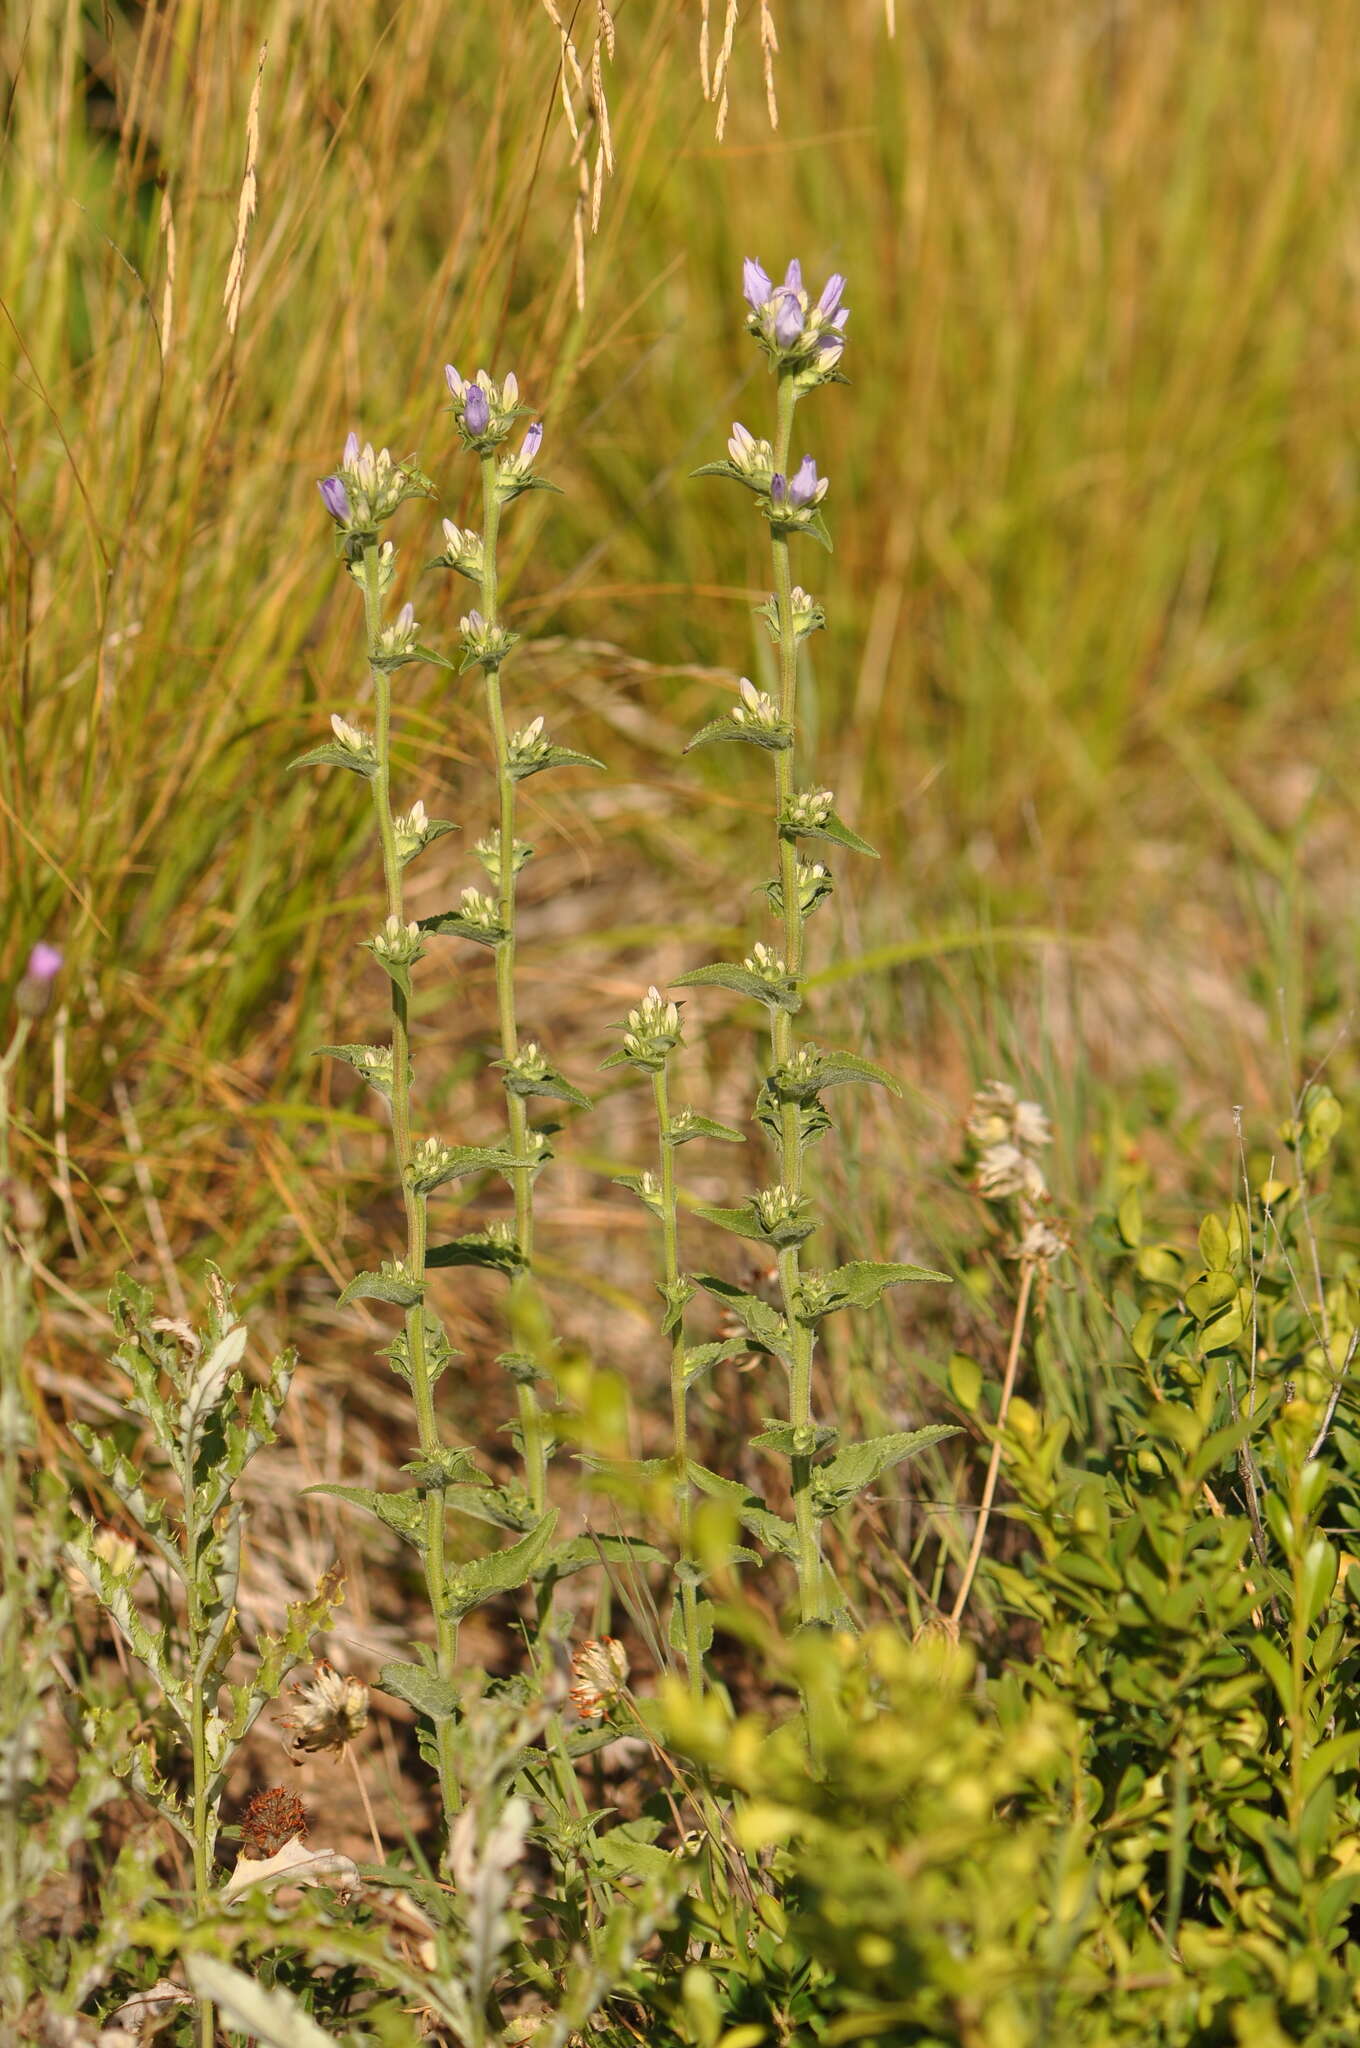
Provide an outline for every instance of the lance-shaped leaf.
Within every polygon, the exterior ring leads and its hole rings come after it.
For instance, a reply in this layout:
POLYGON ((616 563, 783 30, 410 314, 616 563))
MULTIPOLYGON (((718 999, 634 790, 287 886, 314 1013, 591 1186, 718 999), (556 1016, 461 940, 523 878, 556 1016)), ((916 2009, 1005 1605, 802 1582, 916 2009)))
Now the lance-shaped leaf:
POLYGON ((809 1423, 797 1425, 767 1416, 763 1430, 749 1441, 753 1448, 777 1452, 789 1457, 810 1458, 825 1449, 836 1440, 839 1432, 832 1426, 809 1423))
POLYGON ((645 1539, 618 1535, 598 1535, 586 1533, 554 1546, 546 1562, 556 1578, 560 1578, 599 1563, 640 1565, 668 1563, 667 1555, 645 1539))
POLYGON ((225 1729, 228 1751, 247 1735, 264 1706, 276 1697, 287 1673, 309 1653, 312 1635, 328 1627, 337 1606, 343 1598, 344 1572, 337 1564, 326 1571, 312 1596, 289 1604, 282 1633, 275 1635, 262 1631, 255 1644, 256 1663, 253 1678, 248 1684, 227 1687, 232 1710, 225 1729))
POLYGON ((690 1347, 684 1352, 683 1367, 684 1383, 686 1387, 693 1385, 719 1362, 744 1355, 751 1347, 744 1338, 732 1337, 690 1347))
POLYGON ((491 1063, 503 1072, 506 1090, 521 1098, 541 1097, 560 1100, 581 1108, 591 1108, 590 1099, 566 1079, 559 1071, 541 1058, 527 1068, 521 1063, 513 1061, 498 1061, 491 1063))
POLYGON ((803 1242, 817 1227, 808 1198, 802 1198, 785 1213, 767 1225, 755 1201, 751 1201, 736 1208, 727 1208, 695 1203, 693 1213, 713 1225, 738 1236, 780 1249, 803 1242))
POLYGON ((315 765, 335 766, 347 769, 365 779, 372 780, 378 772, 378 760, 354 752, 333 742, 328 742, 308 751, 288 764, 290 770, 315 765))
POLYGON ((238 1324, 222 1337, 207 1356, 195 1366, 181 1408, 179 1421, 184 1471, 192 1486, 196 1460, 206 1429, 215 1418, 224 1400, 234 1396, 233 1376, 242 1359, 247 1339, 245 1324, 238 1324))
POLYGON ((693 1299, 695 1291, 694 1282, 686 1276, 680 1276, 675 1283, 657 1283, 657 1291, 663 1299, 664 1309, 661 1326, 663 1335, 671 1335, 680 1325, 687 1305, 693 1299))
POLYGON ((509 1274, 524 1268, 526 1262, 521 1248, 516 1242, 485 1232, 468 1234, 429 1248, 426 1255, 427 1268, 474 1266, 509 1274))
MULTIPOLYGON (((701 1599, 695 1603, 697 1646, 700 1654, 706 1654, 711 1648, 714 1636, 715 1616, 712 1601, 701 1599)), ((683 1655, 688 1649, 683 1602, 676 1598, 672 1604, 668 1630, 668 1638, 671 1648, 683 1655)))
POLYGON ((844 823, 832 809, 816 823, 798 823, 787 817, 781 818, 779 826, 780 836, 790 841, 805 838, 825 840, 875 859, 879 857, 875 849, 844 823))
POLYGON ((812 1496, 815 1513, 824 1517, 834 1513, 890 1469, 959 1432, 951 1426, 936 1425, 909 1432, 894 1432, 844 1447, 812 1475, 812 1496))
POLYGON ((377 1682, 381 1689, 396 1696, 432 1721, 451 1718, 457 1713, 460 1702, 458 1691, 451 1683, 423 1665, 406 1662, 393 1662, 381 1667, 377 1682))
POLYGON ((426 1167, 411 1166, 409 1183, 415 1193, 427 1195, 444 1185, 484 1171, 507 1172, 519 1164, 510 1153, 495 1147, 473 1146, 448 1146, 441 1148, 426 1167))
POLYGON ((497 921, 487 925, 469 918, 459 911, 449 911, 418 920, 421 931, 438 936, 460 936, 482 945, 495 948, 508 935, 507 929, 497 921))
POLYGON ((807 1102, 827 1087, 862 1081, 882 1086, 896 1097, 901 1097, 901 1086, 890 1072, 867 1058, 849 1052, 827 1051, 810 1044, 802 1047, 791 1063, 773 1070, 765 1084, 775 1095, 785 1100, 807 1102))
POLYGON ((887 1287, 916 1282, 951 1284, 949 1275, 913 1265, 893 1262, 855 1261, 839 1267, 822 1271, 807 1271, 802 1276, 799 1298, 795 1311, 798 1322, 810 1327, 826 1316, 849 1307, 867 1308, 874 1307, 887 1287))
MULTIPOLYGON (((322 1046, 314 1050, 312 1057, 332 1057, 345 1063, 354 1069, 369 1086, 389 1100, 392 1094, 393 1056, 391 1047, 356 1044, 322 1046)), ((408 1080, 411 1072, 408 1064, 408 1080)))
POLYGON ((773 508, 766 499, 759 508, 769 521, 773 533, 776 537, 789 538, 803 535, 813 538, 829 552, 835 552, 830 531, 820 510, 815 510, 800 520, 794 521, 783 516, 778 508, 773 508))
POLYGON ((707 723, 693 736, 684 749, 686 753, 704 745, 723 742, 746 743, 771 751, 787 751, 794 744, 794 732, 792 726, 781 722, 771 726, 740 722, 730 717, 721 717, 707 723))
POLYGON ((708 1117, 686 1110, 673 1119, 664 1141, 674 1147, 679 1147, 697 1138, 706 1138, 729 1143, 746 1143, 745 1134, 736 1128, 708 1117))
POLYGON ((714 461, 700 466, 689 473, 692 478, 698 478, 714 476, 733 481, 743 486, 759 497, 767 487, 767 482, 742 470, 730 461, 714 461))
MULTIPOLYGON (((426 1305, 422 1312, 422 1321, 424 1340, 425 1369, 430 1385, 435 1385, 449 1365, 462 1354, 451 1346, 443 1326, 426 1305)), ((413 1380, 408 1330, 403 1326, 379 1355, 386 1357, 394 1370, 410 1384, 413 1380)))
POLYGON ((630 1173, 611 1177, 611 1183, 633 1193, 656 1217, 661 1215, 661 1191, 653 1174, 645 1172, 641 1174, 630 1173))
POLYGON ((427 818, 422 828, 419 840, 398 851, 399 865, 404 869, 430 845, 444 836, 462 830, 454 821, 427 818))
POLYGON ((791 977, 784 976, 772 981, 744 965, 723 963, 716 963, 691 970, 675 978, 673 986, 715 986, 757 1000, 771 1010, 792 1014, 801 1008, 803 1002, 791 977))
POLYGON ((165 1503, 143 1489, 140 1473, 120 1451, 114 1439, 95 1430, 83 1423, 73 1422, 69 1430, 112 1492, 128 1510, 136 1526, 154 1545, 176 1576, 185 1578, 184 1556, 168 1530, 165 1503))
POLYGON ((305 1493, 316 1493, 339 1499, 364 1508, 423 1554, 425 1549, 425 1514, 423 1494, 415 1487, 393 1492, 332 1483, 320 1483, 304 1489, 305 1493))
POLYGON ((448 1575, 447 1613, 455 1619, 460 1619, 486 1600, 518 1588, 531 1578, 548 1551, 557 1519, 557 1510, 553 1509, 543 1516, 533 1529, 518 1542, 488 1556, 454 1568, 448 1575))
POLYGON ((463 1483, 488 1488, 494 1483, 476 1464, 474 1453, 468 1447, 441 1447, 429 1455, 407 1462, 401 1469, 411 1477, 412 1483, 422 1491, 443 1491, 452 1485, 463 1483))
POLYGON ((370 940, 362 943, 361 949, 369 951, 380 967, 410 1004, 413 998, 413 988, 410 972, 410 963, 393 959, 378 950, 370 940))
POLYGON ((785 1318, 772 1306, 759 1297, 715 1276, 701 1274, 696 1277, 700 1286, 738 1318, 759 1347, 792 1364, 792 1341, 785 1318))
MULTIPOLYGON (((796 1525, 768 1509, 744 1483, 730 1479, 692 1461, 689 1467, 690 1475, 698 1489, 709 1496, 727 1503, 743 1527, 779 1554, 793 1560, 797 1557, 796 1525)), ((727 1561, 746 1561, 746 1553, 734 1550, 727 1561)), ((689 1568, 682 1564, 677 1575, 686 1576, 689 1568)), ((714 1568, 722 1569, 723 1560, 714 1568)))
POLYGON ((406 658, 407 661, 423 661, 455 673, 459 665, 452 660, 420 643, 412 646, 406 658))
POLYGON ((365 1271, 355 1276, 338 1297, 338 1305, 344 1307, 359 1299, 373 1299, 404 1307, 412 1307, 422 1299, 423 1288, 403 1270, 390 1263, 377 1272, 365 1271))
POLYGON ((540 753, 527 758, 509 761, 508 770, 511 779, 517 782, 551 768, 572 765, 587 765, 607 773, 606 763, 586 753, 550 744, 540 753))
POLYGON ((446 1506, 473 1519, 517 1533, 523 1532, 532 1527, 536 1519, 535 1511, 527 1495, 518 1489, 457 1484, 443 1488, 443 1498, 446 1506))

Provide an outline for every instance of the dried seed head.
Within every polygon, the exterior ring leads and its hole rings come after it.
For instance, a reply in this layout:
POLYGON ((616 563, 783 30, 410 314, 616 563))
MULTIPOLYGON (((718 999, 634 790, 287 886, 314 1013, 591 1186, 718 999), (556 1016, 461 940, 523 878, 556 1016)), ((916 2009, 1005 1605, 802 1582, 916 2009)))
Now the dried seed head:
POLYGON ((241 1823, 242 1855, 252 1861, 263 1861, 275 1855, 291 1839, 305 1840, 307 1829, 306 1816, 300 1799, 280 1786, 253 1795, 246 1808, 241 1823))
POLYGON ((571 1657, 573 1683, 568 1696, 579 1717, 587 1720, 601 1718, 622 1692, 628 1680, 629 1664, 624 1646, 617 1639, 608 1636, 586 1641, 571 1657))
POLYGON ((337 1672, 323 1659, 315 1665, 314 1675, 289 1688, 291 1710, 279 1723, 292 1732, 286 1746, 293 1762, 299 1761, 301 1755, 332 1751, 339 1754, 358 1734, 367 1722, 369 1698, 367 1687, 355 1677, 337 1672))

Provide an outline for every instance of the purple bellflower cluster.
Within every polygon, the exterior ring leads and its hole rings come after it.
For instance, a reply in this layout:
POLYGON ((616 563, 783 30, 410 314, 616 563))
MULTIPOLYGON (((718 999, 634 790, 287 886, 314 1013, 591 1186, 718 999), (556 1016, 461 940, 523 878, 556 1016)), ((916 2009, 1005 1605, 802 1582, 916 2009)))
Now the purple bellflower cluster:
POLYGON ((814 305, 804 287, 800 262, 795 258, 788 265, 783 282, 776 286, 757 260, 747 258, 743 267, 743 294, 749 306, 748 326, 777 370, 795 373, 804 391, 837 377, 849 308, 840 305, 846 279, 833 272, 814 305))

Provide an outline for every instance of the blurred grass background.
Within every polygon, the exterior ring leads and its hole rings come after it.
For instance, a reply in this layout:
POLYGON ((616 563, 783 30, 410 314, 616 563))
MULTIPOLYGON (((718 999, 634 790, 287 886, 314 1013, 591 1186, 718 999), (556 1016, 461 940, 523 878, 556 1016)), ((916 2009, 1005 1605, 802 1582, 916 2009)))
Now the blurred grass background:
MULTIPOLYGON (((741 257, 849 276, 851 385, 818 397, 798 423, 831 484, 836 555, 799 565, 831 613, 805 692, 818 776, 883 855, 814 926, 822 1039, 863 1042, 910 1084, 905 1105, 856 1104, 845 1152, 822 1161, 847 1247, 963 1263, 978 1225, 948 1171, 972 1082, 1005 1072, 1047 1101, 1061 1128, 1055 1182, 1077 1213, 1166 1161, 1168 1204, 1233 1186, 1235 1102, 1264 1148, 1298 1074, 1324 1056, 1344 1089, 1355 976, 1356 651, 1360 54, 1346 1, 776 0, 778 129, 768 121, 754 3, 739 10, 724 140, 700 83, 698 0, 618 0, 616 52, 602 61, 614 157, 576 304, 577 171, 559 96, 560 38, 537 0, 111 4, 26 0, 0 26, 5 113, 0 171, 0 990, 40 936, 67 948, 66 1011, 30 1058, 23 1172, 43 1205, 46 1349, 68 1391, 102 1340, 101 1288, 127 1262, 175 1298, 213 1255, 329 1385, 386 1411, 391 1383, 346 1369, 374 1335, 333 1314, 334 1284, 390 1238, 385 1142, 367 1100, 308 1057, 314 1045, 380 1034, 383 994, 355 942, 374 925, 379 888, 362 791, 285 767, 340 712, 364 713, 356 600, 338 581, 315 489, 350 427, 421 459, 461 523, 473 478, 451 448, 440 365, 515 371, 548 425, 544 467, 568 495, 526 500, 511 520, 512 707, 610 765, 528 784, 523 1022, 585 1086, 640 989, 755 931, 751 891, 765 871, 767 780, 742 759, 679 752, 739 672, 759 673, 765 534, 743 494, 688 479, 739 418, 761 431, 771 390, 741 326, 741 257), (223 309, 258 81, 258 191, 235 333, 223 309)), ((639 1162, 649 1144, 641 1093, 610 1092, 544 1188, 547 1266, 565 1325, 648 1377, 645 1309, 621 1306, 617 1283, 646 1230, 597 1170, 639 1162)), ((491 1132, 489 963, 452 947, 422 978, 420 1072, 431 1125, 460 1140, 491 1132)), ((476 694, 438 672, 403 671, 406 790, 479 835, 491 815, 476 694)), ((693 1003, 692 1094, 719 1114, 745 1114, 753 1071, 743 1019, 693 1003)), ((399 517, 403 580, 429 640, 448 644, 463 594, 421 571, 437 528, 418 506, 399 517)), ((840 1398, 889 1408, 905 1401, 886 1320, 867 1355, 832 1352, 840 1398)), ((1083 1408, 1090 1304, 1065 1304, 1052 1393, 1083 1408)), ((414 871, 420 915, 478 876, 455 838, 414 871)), ((473 1360, 497 1346, 480 1297, 446 1294, 456 1336, 473 1360)), ((978 1342, 973 1293, 919 1349, 937 1381, 951 1342, 978 1342)), ((600 31, 593 0, 566 12, 585 63, 600 31)))

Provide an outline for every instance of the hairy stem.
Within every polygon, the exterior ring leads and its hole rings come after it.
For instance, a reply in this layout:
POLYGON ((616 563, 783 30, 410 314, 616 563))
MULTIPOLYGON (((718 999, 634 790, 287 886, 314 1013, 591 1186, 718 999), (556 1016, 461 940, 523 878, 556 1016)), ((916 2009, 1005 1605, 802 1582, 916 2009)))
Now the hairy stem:
MULTIPOLYGON (((791 1462, 801 1620, 805 1623, 823 1620, 825 1612, 820 1534, 812 1498, 812 1457, 795 1454, 791 1462)), ((779 1283, 793 1350, 790 1390, 790 1420, 794 1428, 811 1432, 814 1333, 796 1314, 800 1285, 800 1259, 797 1245, 780 1251, 778 1262, 779 1283)), ((781 720, 796 730, 798 645, 792 610, 792 583, 788 536, 772 531, 773 570, 778 621, 779 707, 781 720)), ((803 919, 798 898, 796 842, 781 832, 777 835, 783 935, 782 949, 789 974, 796 979, 802 971, 803 919)), ((803 1142, 800 1104, 784 1100, 780 1113, 780 1180, 796 1200, 803 1192, 803 1142)), ((792 377, 780 376, 773 467, 787 476, 793 416, 798 395, 792 377)), ((782 819, 794 791, 795 747, 773 752, 776 816, 782 819)), ((792 1019, 786 1012, 775 1010, 770 1028, 775 1069, 788 1065, 794 1050, 792 1019)))
MULTIPOLYGON (((515 783, 510 771, 507 735, 498 665, 485 670, 486 702, 494 752, 497 785, 500 858, 497 918, 504 934, 495 949, 498 1022, 502 1059, 511 1062, 520 1051, 515 999, 516 915, 515 836, 516 814, 515 783)), ((515 1238, 528 1270, 533 1254, 532 1153, 526 1099, 507 1088, 510 1153, 516 1164, 512 1176, 515 1238)), ((483 565, 480 583, 480 609, 488 627, 500 624, 497 552, 500 511, 496 456, 490 452, 481 457, 483 501, 483 565)), ((545 1512, 547 1491, 547 1445, 542 1414, 533 1385, 520 1383, 517 1390, 526 1484, 533 1507, 538 1514, 545 1512)))
MULTIPOLYGON (((411 1183, 410 1037, 407 999, 394 981, 391 985, 393 1143, 406 1217, 406 1263, 413 1283, 422 1290, 422 1297, 405 1315, 405 1334, 421 1454, 432 1459, 441 1448, 427 1348, 423 1294, 427 1240, 427 1204, 411 1183)), ((381 627, 378 545, 373 539, 364 545, 363 582, 366 633, 375 700, 375 738, 378 766, 371 783, 384 872, 387 913, 404 923, 403 885, 391 800, 391 677, 374 659, 381 627)), ((435 1621, 439 1677, 452 1685, 457 1663, 457 1625, 447 1611, 444 1504, 441 1489, 432 1485, 425 1494, 424 1556, 427 1591, 435 1621)), ((441 1791, 447 1818, 458 1812, 461 1803, 452 1720, 445 1716, 435 1722, 441 1791)))
MULTIPOLYGON (((670 1386, 681 1561, 680 1598, 687 1676, 691 1691, 696 1697, 703 1692, 703 1660, 699 1642, 697 1589, 689 1573, 692 1563, 692 1486, 690 1481, 685 1370, 686 1343, 683 1316, 677 1317, 671 1337, 670 1386)), ((658 1125, 663 1251, 666 1285, 673 1299, 680 1280, 678 1214, 675 1180, 675 1147, 670 1141, 671 1123, 665 1066, 652 1073, 653 1095, 658 1125)))

